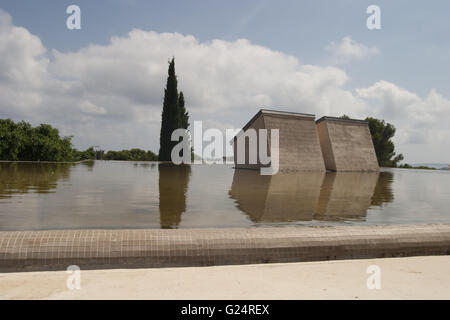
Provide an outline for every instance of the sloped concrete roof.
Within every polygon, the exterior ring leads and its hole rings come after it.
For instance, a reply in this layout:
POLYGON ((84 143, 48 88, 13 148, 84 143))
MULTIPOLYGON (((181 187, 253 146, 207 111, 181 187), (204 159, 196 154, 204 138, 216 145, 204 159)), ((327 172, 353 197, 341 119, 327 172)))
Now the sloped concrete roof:
POLYGON ((284 116, 291 117, 295 117, 306 118, 315 119, 315 115, 313 114, 303 113, 284 111, 275 110, 267 109, 260 109, 243 127, 233 138, 230 142, 230 144, 233 144, 234 140, 240 135, 248 129, 251 125, 259 116, 263 114, 274 115, 284 116))
POLYGON ((267 109, 260 109, 248 122, 243 128, 244 131, 262 114, 277 115, 295 117, 311 118, 315 119, 315 115, 313 114, 302 113, 292 112, 273 110, 267 109))
POLYGON ((317 120, 316 121, 317 124, 321 122, 326 120, 329 121, 336 121, 352 123, 357 124, 368 124, 368 121, 364 120, 356 119, 348 119, 344 118, 327 116, 324 116, 317 120))

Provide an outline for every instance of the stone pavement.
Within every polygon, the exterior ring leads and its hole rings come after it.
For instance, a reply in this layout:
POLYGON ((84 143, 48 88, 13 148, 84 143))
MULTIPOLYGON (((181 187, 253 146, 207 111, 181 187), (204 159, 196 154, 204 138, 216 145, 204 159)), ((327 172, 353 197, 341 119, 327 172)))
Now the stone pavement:
POLYGON ((174 268, 130 269, 80 270, 79 287, 68 287, 67 282, 72 275, 64 271, 23 272, 13 273, 0 273, 0 300, 5 299, 179 299, 188 300, 201 299, 206 300, 217 299, 248 300, 287 299, 450 299, 450 256, 426 256, 378 259, 362 259, 291 263, 222 266, 174 268), (367 270, 375 265, 379 267, 379 287, 367 287, 368 278, 372 276, 367 270))

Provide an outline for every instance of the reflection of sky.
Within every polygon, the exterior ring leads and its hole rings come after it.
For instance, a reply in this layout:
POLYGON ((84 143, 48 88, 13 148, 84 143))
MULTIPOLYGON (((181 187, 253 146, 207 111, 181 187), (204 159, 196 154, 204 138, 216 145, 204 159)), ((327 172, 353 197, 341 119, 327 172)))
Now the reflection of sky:
POLYGON ((450 171, 446 171, 399 169, 385 169, 394 173, 392 187, 394 194, 394 201, 391 203, 385 203, 382 208, 378 207, 372 207, 368 210, 367 217, 367 222, 373 224, 406 223, 433 223, 450 222, 450 213, 449 209, 450 201, 450 171))
POLYGON ((65 228, 159 228, 162 218, 171 223, 172 228, 218 227, 240 227, 299 224, 379 224, 402 223, 450 223, 450 171, 435 171, 400 169, 385 170, 379 174, 341 173, 294 173, 269 177, 261 177, 257 171, 235 170, 229 166, 201 166, 193 165, 189 171, 167 172, 164 180, 159 179, 158 165, 148 166, 124 162, 109 162, 97 161, 93 167, 75 165, 70 168, 70 174, 63 173, 56 182, 57 186, 49 185, 53 193, 32 187, 48 180, 48 172, 33 171, 33 178, 28 181, 30 188, 28 192, 15 194, 11 197, 0 199, 0 230, 60 229, 65 228), (161 217, 160 207, 161 183, 165 186, 165 199, 173 200, 173 210, 166 211, 175 217, 161 217))

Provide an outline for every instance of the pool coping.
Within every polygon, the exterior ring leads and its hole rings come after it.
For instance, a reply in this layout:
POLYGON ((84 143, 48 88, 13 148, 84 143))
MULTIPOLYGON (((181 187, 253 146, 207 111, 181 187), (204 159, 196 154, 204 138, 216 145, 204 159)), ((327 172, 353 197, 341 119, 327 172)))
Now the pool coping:
POLYGON ((138 268, 183 267, 243 264, 272 263, 394 257, 434 255, 450 255, 450 224, 411 224, 407 225, 332 226, 310 226, 202 229, 172 229, 66 230, 32 231, 0 231, 0 272, 65 270, 69 265, 76 265, 83 269, 138 268))

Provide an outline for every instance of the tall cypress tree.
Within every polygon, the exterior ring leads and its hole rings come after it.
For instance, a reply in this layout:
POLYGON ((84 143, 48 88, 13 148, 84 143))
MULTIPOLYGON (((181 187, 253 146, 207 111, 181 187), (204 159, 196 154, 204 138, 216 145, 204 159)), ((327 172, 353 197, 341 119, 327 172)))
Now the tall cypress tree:
POLYGON ((158 160, 163 161, 171 161, 171 151, 177 142, 175 141, 171 141, 171 135, 173 131, 179 127, 179 114, 178 101, 179 97, 177 87, 177 80, 175 72, 175 60, 173 57, 169 64, 168 75, 164 97, 161 128, 160 137, 160 147, 158 160))
MULTIPOLYGON (((185 102, 183 92, 180 92, 178 102, 178 128, 180 128, 187 129, 189 125, 189 115, 185 108, 185 102)), ((183 150, 181 150, 180 155, 183 156, 183 150)), ((191 148, 191 150, 191 155, 193 152, 191 148)))
POLYGON ((185 102, 183 92, 181 91, 179 95, 178 103, 179 117, 179 123, 178 127, 180 128, 187 129, 189 125, 189 115, 185 108, 185 102))

